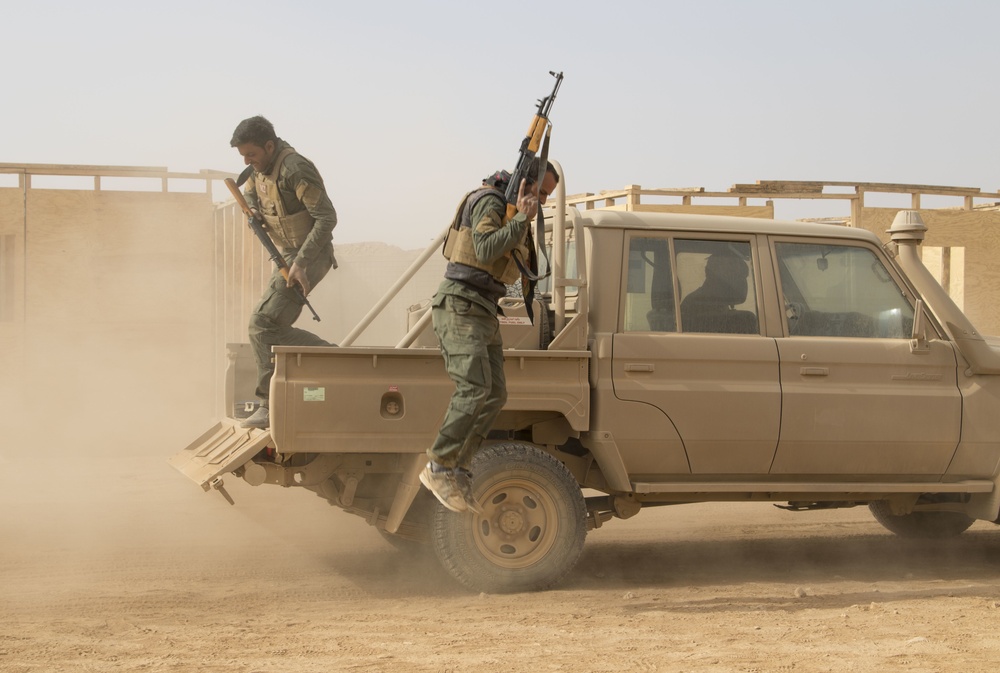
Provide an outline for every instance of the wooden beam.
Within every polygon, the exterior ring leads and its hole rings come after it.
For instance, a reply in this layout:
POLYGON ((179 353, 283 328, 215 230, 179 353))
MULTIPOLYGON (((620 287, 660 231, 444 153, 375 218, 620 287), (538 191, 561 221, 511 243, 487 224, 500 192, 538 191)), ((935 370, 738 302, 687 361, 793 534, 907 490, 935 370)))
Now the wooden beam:
POLYGON ((853 227, 858 228, 862 227, 862 214, 863 208, 864 192, 861 187, 856 186, 855 189, 856 195, 851 204, 851 221, 850 226, 853 227))
POLYGON ((124 166, 75 165, 39 164, 22 164, 0 163, 0 174, 9 174, 14 173, 30 175, 67 176, 135 177, 145 177, 208 180, 221 180, 227 178, 235 178, 237 174, 223 171, 203 169, 197 173, 187 172, 171 172, 165 167, 124 166))
POLYGON ((678 196, 700 194, 705 192, 705 187, 685 187, 683 188, 664 188, 642 189, 641 191, 643 195, 650 195, 657 196, 661 195, 668 196, 678 196))
POLYGON ((779 194, 788 192, 814 194, 822 193, 825 183, 819 182, 795 181, 758 181, 754 184, 735 184, 730 188, 729 192, 741 192, 745 193, 764 192, 779 194))
POLYGON ((640 203, 641 186, 633 184, 626 186, 627 198, 626 206, 630 209, 632 209, 640 203))
POLYGON ((745 193, 728 191, 729 192, 706 192, 697 196, 708 198, 758 198, 798 199, 819 200, 849 200, 854 198, 854 193, 838 193, 832 194, 805 192, 798 193, 794 192, 749 192, 745 193))
POLYGON ((902 193, 911 193, 918 192, 924 194, 949 195, 977 195, 982 192, 979 188, 925 185, 897 184, 893 183, 858 183, 863 187, 865 191, 875 192, 902 193))
POLYGON ((862 187, 864 191, 877 192, 904 193, 916 193, 943 195, 978 195, 983 194, 982 189, 970 187, 895 183, 853 182, 835 181, 795 181, 759 180, 753 184, 735 184, 730 188, 729 192, 744 192, 748 193, 767 192, 778 194, 790 192, 803 193, 822 193, 825 187, 862 187))

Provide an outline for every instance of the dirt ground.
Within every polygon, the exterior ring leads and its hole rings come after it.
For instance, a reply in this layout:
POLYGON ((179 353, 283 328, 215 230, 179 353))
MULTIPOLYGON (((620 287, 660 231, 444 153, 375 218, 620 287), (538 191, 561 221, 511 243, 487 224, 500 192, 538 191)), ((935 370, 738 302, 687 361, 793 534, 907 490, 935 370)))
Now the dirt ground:
POLYGON ((950 542, 907 542, 886 533, 864 509, 792 514, 765 504, 710 504, 651 509, 628 521, 613 521, 590 533, 581 562, 564 583, 549 592, 517 595, 472 595, 445 576, 431 556, 409 554, 393 548, 363 521, 331 508, 310 492, 251 486, 230 477, 228 486, 237 504, 230 507, 218 493, 204 493, 167 465, 165 455, 37 462, 20 452, 0 451, 0 672, 141 671, 283 672, 380 671, 418 672, 671 671, 994 671, 1000 658, 1000 529, 982 522, 950 542))

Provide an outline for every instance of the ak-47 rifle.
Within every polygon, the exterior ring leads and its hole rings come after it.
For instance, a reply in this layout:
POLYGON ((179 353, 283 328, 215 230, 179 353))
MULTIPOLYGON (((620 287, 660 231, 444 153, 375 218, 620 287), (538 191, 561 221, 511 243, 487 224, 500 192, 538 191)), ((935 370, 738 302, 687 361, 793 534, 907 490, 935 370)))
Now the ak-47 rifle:
MULTIPOLYGON (((282 276, 287 282, 289 277, 289 266, 265 230, 260 219, 250 207, 235 181, 231 178, 227 178, 223 181, 247 217, 249 225, 268 253, 271 259, 279 269, 282 276)), ((310 311, 315 321, 321 320, 300 288, 293 285, 292 289, 296 292, 299 298, 310 311)))
MULTIPOLYGON (((549 115, 551 108, 563 79, 563 72, 549 71, 556 80, 551 94, 539 100, 537 111, 521 144, 517 161, 505 193, 506 205, 505 223, 516 215, 517 211, 516 205, 521 182, 527 175, 532 164, 537 158, 538 166, 534 189, 537 194, 546 172, 551 125, 549 115), (541 148, 541 156, 537 155, 541 148)), ((522 293, 529 318, 533 323, 533 296, 537 281, 549 275, 550 271, 543 247, 542 251, 546 261, 546 271, 539 275, 537 254, 530 227, 528 228, 527 245, 529 252, 529 260, 521 260, 515 251, 514 259, 522 276, 522 293)), ((544 246, 544 218, 540 206, 537 213, 535 239, 544 246)))

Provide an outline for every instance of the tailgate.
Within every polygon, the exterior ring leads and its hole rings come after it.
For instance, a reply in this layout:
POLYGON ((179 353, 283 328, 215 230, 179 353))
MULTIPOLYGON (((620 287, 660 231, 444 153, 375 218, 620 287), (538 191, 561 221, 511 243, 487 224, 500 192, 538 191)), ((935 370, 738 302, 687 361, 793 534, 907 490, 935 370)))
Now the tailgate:
MULTIPOLYGON (((436 437, 456 386, 448 374, 439 348, 399 348, 274 346, 275 370, 270 386, 270 429, 279 453, 371 453, 422 454, 436 437)), ((588 429, 591 391, 588 377, 589 351, 504 351, 508 400, 495 426, 498 430, 517 429, 531 423, 533 418, 563 415, 575 432, 588 429)))
POLYGON ((212 486, 212 482, 222 474, 233 471, 246 463, 272 440, 269 431, 255 428, 240 428, 237 420, 225 419, 219 422, 184 449, 169 459, 170 464, 202 487, 206 492, 212 486))

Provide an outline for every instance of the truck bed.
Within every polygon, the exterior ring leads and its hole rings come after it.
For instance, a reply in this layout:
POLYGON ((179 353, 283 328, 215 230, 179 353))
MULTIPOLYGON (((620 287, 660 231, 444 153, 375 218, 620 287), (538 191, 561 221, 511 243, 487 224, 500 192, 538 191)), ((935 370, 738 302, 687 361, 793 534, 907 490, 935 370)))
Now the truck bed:
MULTIPOLYGON (((438 348, 306 347, 279 346, 274 348, 275 370, 271 386, 271 433, 279 453, 416 453, 425 451, 433 440, 442 421, 454 386, 447 374, 438 348)), ((508 401, 494 429, 520 429, 551 418, 555 422, 567 424, 571 431, 587 430, 590 415, 589 350, 512 350, 505 352, 508 401)))

